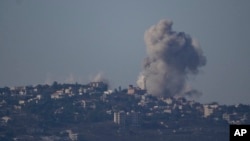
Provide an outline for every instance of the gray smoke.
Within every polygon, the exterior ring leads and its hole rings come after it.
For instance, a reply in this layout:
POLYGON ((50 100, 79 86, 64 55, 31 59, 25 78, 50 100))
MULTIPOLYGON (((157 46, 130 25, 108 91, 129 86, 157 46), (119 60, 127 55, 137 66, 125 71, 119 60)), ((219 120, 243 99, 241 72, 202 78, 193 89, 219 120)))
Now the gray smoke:
POLYGON ((183 32, 177 32, 172 30, 172 26, 173 22, 168 20, 161 20, 160 22, 153 26, 148 29, 145 33, 144 38, 147 49, 148 56, 144 61, 144 67, 138 78, 137 83, 141 88, 147 88, 148 92, 154 95, 165 96, 182 95, 186 94, 190 96, 193 94, 197 94, 198 90, 194 90, 187 86, 186 82, 188 75, 192 74, 196 74, 199 72, 199 68, 206 64, 206 59, 202 52, 201 48, 199 46, 196 41, 187 34, 183 32))

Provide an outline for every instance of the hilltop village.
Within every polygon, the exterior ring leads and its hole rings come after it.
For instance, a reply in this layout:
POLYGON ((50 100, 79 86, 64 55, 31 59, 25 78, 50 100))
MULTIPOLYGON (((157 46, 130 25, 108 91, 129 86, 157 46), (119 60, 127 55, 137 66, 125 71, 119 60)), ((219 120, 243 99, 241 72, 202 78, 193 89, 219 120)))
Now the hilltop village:
POLYGON ((237 105, 220 105, 215 102, 207 104, 202 104, 179 96, 171 97, 156 97, 150 94, 145 90, 131 85, 123 89, 120 87, 113 90, 108 89, 108 85, 103 82, 92 82, 86 85, 78 84, 60 84, 55 82, 51 85, 24 86, 22 87, 8 87, 0 88, 0 140, 13 141, 34 141, 32 140, 45 141, 49 140, 58 141, 78 141, 115 140, 141 140, 145 141, 154 140, 158 141, 167 140, 181 140, 194 141, 202 140, 206 141, 213 140, 227 141, 229 137, 229 124, 250 124, 250 106, 241 104, 237 105))

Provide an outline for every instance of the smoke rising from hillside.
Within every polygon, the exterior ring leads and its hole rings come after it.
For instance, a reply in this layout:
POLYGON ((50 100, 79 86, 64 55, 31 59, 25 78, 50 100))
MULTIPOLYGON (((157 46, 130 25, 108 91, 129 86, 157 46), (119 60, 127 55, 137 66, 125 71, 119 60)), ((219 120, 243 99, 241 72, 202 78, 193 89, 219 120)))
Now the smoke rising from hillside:
POLYGON ((91 81, 94 82, 104 82, 104 83, 109 85, 109 80, 105 77, 104 73, 101 72, 97 73, 94 77, 94 79, 93 77, 91 81))
POLYGON ((144 61, 143 71, 141 72, 137 81, 137 84, 142 88, 146 87, 149 93, 155 95, 164 96, 183 95, 187 94, 189 97, 193 94, 197 94, 199 92, 196 90, 190 89, 190 87, 187 88, 186 80, 187 80, 189 74, 196 74, 199 72, 199 68, 206 64, 206 58, 203 53, 196 41, 187 34, 183 32, 177 32, 172 30, 172 26, 173 22, 168 20, 161 20, 160 22, 153 26, 148 29, 145 33, 144 38, 147 49, 147 57, 144 61))

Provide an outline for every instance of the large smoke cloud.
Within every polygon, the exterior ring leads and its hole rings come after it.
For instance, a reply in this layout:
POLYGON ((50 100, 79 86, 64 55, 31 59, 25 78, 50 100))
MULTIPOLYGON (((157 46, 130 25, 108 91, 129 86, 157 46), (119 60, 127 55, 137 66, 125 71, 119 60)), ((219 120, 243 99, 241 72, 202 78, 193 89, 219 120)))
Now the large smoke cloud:
POLYGON ((188 35, 183 32, 177 32, 172 30, 172 21, 166 20, 161 20, 160 22, 153 26, 148 29, 145 33, 144 38, 147 49, 148 56, 144 62, 144 69, 140 74, 137 83, 141 88, 147 88, 148 92, 154 95, 165 96, 181 95, 185 95, 185 94, 189 96, 193 94, 198 94, 199 92, 190 88, 186 83, 189 74, 197 74, 199 71, 199 67, 206 65, 206 59, 203 54, 201 49, 195 40, 188 35))

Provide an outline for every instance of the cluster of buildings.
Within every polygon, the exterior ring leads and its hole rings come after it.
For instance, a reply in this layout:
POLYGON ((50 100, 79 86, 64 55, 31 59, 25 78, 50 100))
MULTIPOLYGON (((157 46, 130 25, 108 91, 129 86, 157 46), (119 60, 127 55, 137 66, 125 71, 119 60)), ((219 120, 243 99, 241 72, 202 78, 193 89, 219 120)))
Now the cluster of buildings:
POLYGON ((132 95, 136 95, 134 94, 141 95, 142 95, 146 93, 146 90, 144 89, 139 88, 141 87, 134 87, 133 85, 129 85, 127 90, 127 94, 132 95))
MULTIPOLYGON (((35 86, 3 88, 0 89, 0 96, 5 98, 7 94, 8 95, 14 98, 17 102, 13 104, 15 110, 19 110, 27 103, 37 103, 45 97, 44 91, 47 89, 52 89, 51 93, 47 94, 47 97, 50 97, 51 100, 55 100, 62 99, 67 97, 82 96, 91 96, 95 99, 86 98, 82 98, 77 101, 73 101, 73 105, 80 105, 84 109, 96 109, 96 104, 100 101, 109 104, 113 99, 109 97, 113 95, 120 96, 125 95, 134 96, 137 103, 135 103, 137 109, 126 111, 123 109, 114 110, 110 109, 106 109, 108 115, 113 114, 113 122, 121 127, 126 126, 136 127, 140 126, 141 120, 140 116, 146 116, 150 117, 159 114, 166 114, 170 116, 178 114, 180 117, 193 118, 211 118, 215 120, 224 120, 232 124, 238 124, 246 122, 249 118, 249 113, 238 113, 237 109, 242 108, 237 106, 233 107, 234 111, 227 110, 230 106, 226 107, 221 106, 217 103, 205 104, 201 104, 194 101, 189 101, 182 97, 170 97, 166 98, 162 97, 155 97, 147 93, 145 89, 143 89, 129 85, 125 91, 120 90, 116 92, 112 90, 108 90, 108 85, 103 82, 92 82, 86 85, 79 85, 71 84, 67 85, 43 86, 35 86)), ((2 123, 6 123, 12 118, 7 116, 3 115, 0 117, 2 123)), ((2 99, 0 102, 0 107, 2 107, 8 103, 6 100, 2 99)))
MULTIPOLYGON (((28 140, 28 135, 48 134, 49 132, 45 134, 46 130, 54 127, 47 127, 45 128, 38 126, 37 121, 44 121, 43 125, 50 126, 46 123, 54 124, 63 123, 71 124, 76 123, 91 123, 90 128, 93 123, 103 122, 110 128, 116 127, 116 133, 128 133, 136 131, 140 129, 158 129, 160 134, 164 130, 173 133, 185 132, 186 133, 200 131, 209 124, 215 123, 230 124, 245 124, 250 122, 250 105, 233 105, 229 106, 221 105, 217 103, 203 104, 177 96, 171 97, 156 97, 150 94, 144 89, 130 85, 126 89, 112 90, 108 90, 108 85, 103 82, 92 82, 86 85, 74 84, 55 84, 50 86, 46 85, 30 86, 24 87, 0 88, 0 128, 7 129, 0 132, 0 141, 1 135, 8 131, 17 131, 17 139, 23 138, 28 140), (193 128, 193 124, 196 120, 199 125, 193 128), (22 129, 22 133, 19 134, 19 130, 15 128, 22 129), (43 108, 43 112, 39 111, 43 108)), ((80 130, 73 127, 64 129, 56 136, 43 136, 43 138, 49 138, 53 140, 57 138, 74 141, 80 140, 80 130)), ((53 133, 58 133, 57 128, 53 133)))
POLYGON ((108 90, 108 85, 106 83, 102 82, 92 82, 86 85, 80 86, 73 88, 73 86, 70 86, 66 88, 62 88, 59 90, 58 90, 52 94, 51 95, 51 99, 58 99, 63 98, 67 96, 71 97, 75 95, 91 94, 96 93, 110 93, 113 91, 108 90))
POLYGON ((141 123, 140 117, 140 113, 138 112, 133 111, 129 112, 119 111, 118 112, 114 112, 114 123, 118 124, 121 128, 123 128, 127 127, 127 126, 136 128, 140 126, 140 121, 141 123))
MULTIPOLYGON (((236 105, 222 106, 215 102, 214 102, 207 104, 201 104, 196 102, 192 100, 188 100, 183 97, 178 96, 163 98, 165 97, 156 98, 152 98, 152 96, 146 92, 147 91, 138 87, 134 87, 133 85, 129 85, 127 90, 127 94, 129 95, 133 95, 139 99, 138 106, 143 107, 145 108, 143 109, 149 109, 144 111, 145 116, 152 116, 155 114, 169 114, 169 115, 178 113, 181 117, 189 117, 190 119, 194 118, 211 119, 215 121, 218 121, 223 120, 230 124, 238 124, 247 123, 248 120, 249 122, 250 109, 249 105, 242 106, 236 105)), ((116 119, 118 113, 114 113, 114 122, 117 123, 116 119)), ((121 115, 127 115, 122 112, 121 115)), ((123 117, 125 116, 120 116, 123 117)))

